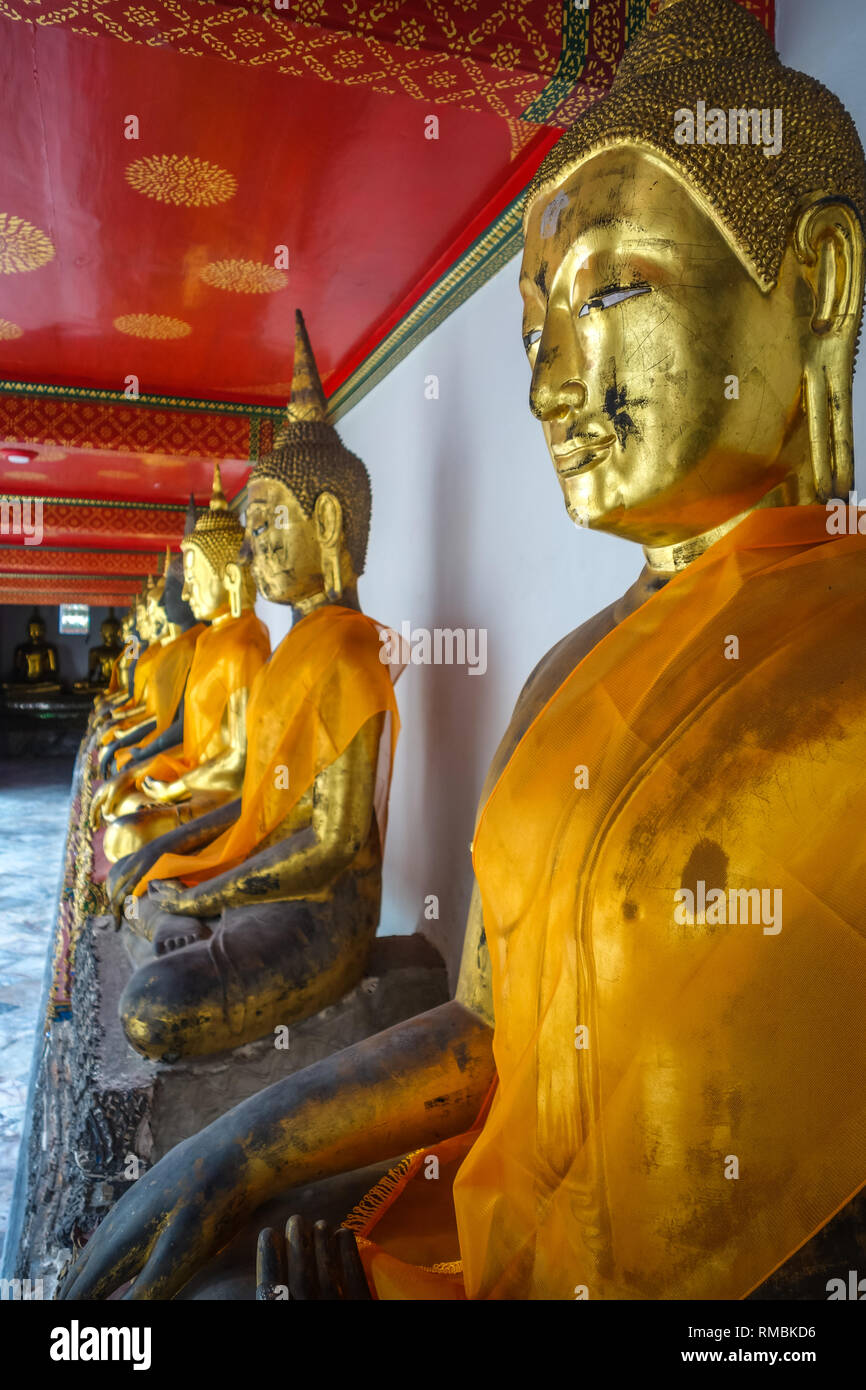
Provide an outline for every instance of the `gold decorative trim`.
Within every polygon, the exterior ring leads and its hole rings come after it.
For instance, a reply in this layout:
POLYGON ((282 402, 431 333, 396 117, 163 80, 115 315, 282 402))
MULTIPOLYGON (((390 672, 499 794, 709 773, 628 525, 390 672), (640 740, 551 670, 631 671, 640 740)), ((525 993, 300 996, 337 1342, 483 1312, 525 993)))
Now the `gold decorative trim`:
POLYGON ((19 493, 0 493, 0 501, 7 501, 23 499, 48 505, 69 506, 80 506, 100 508, 179 512, 186 513, 189 504, 142 501, 118 500, 54 496, 50 497, 19 493))
POLYGON ((349 411, 431 332, 520 251, 522 243, 521 213, 524 193, 520 193, 480 237, 475 241, 328 400, 330 420, 336 421, 349 411))
POLYGON ((400 1185, 417 1159, 426 1150, 420 1149, 405 1156, 378 1181, 343 1220, 342 1226, 359 1234, 368 1224, 400 1185))

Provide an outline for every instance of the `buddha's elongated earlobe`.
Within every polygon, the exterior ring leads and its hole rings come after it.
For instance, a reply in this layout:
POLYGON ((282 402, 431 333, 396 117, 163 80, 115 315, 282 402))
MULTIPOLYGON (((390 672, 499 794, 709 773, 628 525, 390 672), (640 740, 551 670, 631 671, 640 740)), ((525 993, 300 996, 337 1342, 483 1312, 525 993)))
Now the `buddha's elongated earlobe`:
POLYGON ((236 562, 230 562, 226 565, 225 574, 225 586, 228 594, 231 614, 232 618, 240 618, 242 611, 241 589, 243 580, 241 567, 236 562))
POLYGON ((326 594, 338 599, 343 595, 343 579, 341 557, 343 534, 343 523, 342 508, 338 499, 332 493, 324 492, 317 498, 315 506, 315 517, 320 548, 324 587, 326 594))
POLYGON ((813 478, 817 500, 823 503, 837 495, 836 436, 834 412, 831 408, 829 394, 832 388, 823 365, 809 363, 805 368, 803 378, 803 404, 807 420, 813 478))
POLYGON ((810 325, 811 331, 803 374, 803 407, 806 415, 815 492, 819 501, 848 496, 854 480, 852 383, 854 355, 862 305, 864 274, 864 238, 857 215, 847 204, 812 194, 801 207, 795 230, 794 245, 812 293, 814 307, 810 325))

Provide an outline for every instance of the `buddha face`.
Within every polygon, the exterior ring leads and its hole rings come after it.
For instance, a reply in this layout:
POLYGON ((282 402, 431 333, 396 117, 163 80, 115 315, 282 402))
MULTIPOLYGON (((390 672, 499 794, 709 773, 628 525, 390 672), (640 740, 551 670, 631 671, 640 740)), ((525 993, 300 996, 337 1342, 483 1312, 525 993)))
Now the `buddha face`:
POLYGON ((38 618, 31 618, 28 622, 28 637, 31 644, 36 645, 40 645, 44 643, 46 630, 44 622, 38 618))
POLYGON ((151 639, 146 602, 143 599, 136 603, 135 614, 135 628, 142 642, 148 643, 151 639))
POLYGON ((217 573, 198 545, 186 544, 182 546, 183 554, 184 578, 182 597, 189 605, 197 620, 211 620, 219 610, 225 607, 227 600, 224 581, 217 573))
POLYGON ((293 493, 282 483, 273 479, 251 479, 248 487, 246 519, 246 538, 252 558, 251 567, 256 586, 265 598, 278 603, 298 604, 321 593, 324 587, 322 553, 315 516, 307 518, 293 493))
POLYGON ((168 620, 161 601, 163 587, 161 583, 157 590, 148 596, 146 606, 147 615, 146 623, 149 641, 158 641, 165 635, 168 625, 168 620))
POLYGON ((629 146, 594 155, 551 192, 537 197, 529 210, 521 278, 524 342, 532 368, 530 406, 541 423, 570 517, 580 524, 613 532, 650 546, 668 545, 695 537, 750 508, 784 479, 794 494, 804 453, 800 401, 803 362, 813 309, 813 299, 790 250, 774 291, 763 293, 712 218, 666 163, 629 146))

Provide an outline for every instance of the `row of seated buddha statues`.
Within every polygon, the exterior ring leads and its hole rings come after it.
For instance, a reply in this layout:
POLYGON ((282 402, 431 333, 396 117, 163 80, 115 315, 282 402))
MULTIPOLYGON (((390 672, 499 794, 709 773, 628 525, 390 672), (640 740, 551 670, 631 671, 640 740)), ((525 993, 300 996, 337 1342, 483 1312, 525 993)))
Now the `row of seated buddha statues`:
POLYGON ((211 502, 182 541, 184 582, 181 596, 199 626, 176 624, 170 612, 171 571, 150 590, 139 627, 150 640, 135 666, 132 700, 115 705, 100 757, 107 776, 94 797, 92 818, 103 825, 109 901, 126 930, 152 943, 152 954, 131 977, 119 1005, 130 1044, 151 1059, 169 1061, 226 1051, 308 1017, 342 997, 362 976, 379 920, 385 815, 398 722, 391 665, 381 660, 380 626, 361 612, 356 585, 365 563, 371 504, 368 474, 328 422, 324 395, 302 316, 298 314, 291 400, 273 450, 254 468, 247 489, 247 534, 226 503, 217 468, 211 502), (252 609, 256 587, 267 598, 292 608, 291 631, 272 655, 266 629, 252 609), (166 666, 182 640, 189 654, 166 666))
MULTIPOLYGON (((852 374, 863 305, 866 168, 859 137, 843 105, 817 81, 784 67, 763 27, 735 0, 666 0, 629 47, 610 92, 582 114, 544 160, 525 198, 521 279, 531 399, 570 518, 643 546, 643 570, 624 595, 560 640, 531 672, 482 788, 473 842, 475 878, 455 999, 284 1078, 167 1153, 112 1209, 71 1267, 62 1292, 66 1298, 170 1298, 201 1273, 265 1202, 285 1194, 287 1227, 261 1236, 261 1284, 284 1283, 292 1299, 642 1299, 826 1297, 825 1279, 864 1259, 863 1047, 866 916, 861 867, 866 739, 866 538, 828 528, 828 502, 847 498, 853 482, 852 374), (323 1177, 401 1159, 338 1233, 305 1226, 291 1191, 323 1177), (781 112, 783 149, 678 140, 679 115, 704 100, 720 109, 781 112), (724 915, 732 893, 762 912, 724 915)), ((264 787, 256 822, 271 842, 253 854, 245 797, 264 761, 250 708, 242 812, 215 855, 212 839, 239 811, 221 807, 202 836, 181 826, 172 850, 204 857, 153 866, 171 888, 147 888, 156 923, 170 916, 198 939, 169 956, 173 977, 138 989, 129 1036, 148 1048, 158 1010, 188 1038, 187 1001, 208 1012, 220 967, 199 925, 249 921, 252 940, 275 893, 290 897, 313 935, 327 903, 319 822, 352 828, 338 854, 362 845, 336 914, 359 905, 377 848, 369 810, 379 707, 366 707, 369 730, 320 796, 297 803, 298 819, 276 825, 264 787), (208 961, 200 977, 180 962, 208 961)), ((256 469, 246 524, 259 589, 306 612, 292 633, 312 635, 337 595, 352 621, 361 542, 322 472, 315 497, 288 447, 256 469), (293 531, 274 529, 276 504, 288 506, 293 531)), ((266 675, 250 699, 273 698, 272 747, 295 717, 266 675)), ((307 656, 290 634, 286 683, 307 656)))

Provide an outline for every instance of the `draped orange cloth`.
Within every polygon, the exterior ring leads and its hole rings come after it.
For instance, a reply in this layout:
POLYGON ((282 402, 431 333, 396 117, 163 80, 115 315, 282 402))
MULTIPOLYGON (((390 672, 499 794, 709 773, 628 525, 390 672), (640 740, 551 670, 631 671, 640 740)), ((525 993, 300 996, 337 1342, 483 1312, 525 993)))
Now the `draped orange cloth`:
POLYGON ((362 1223, 363 1259, 377 1296, 388 1298, 557 1299, 737 1299, 746 1296, 839 1211, 866 1182, 866 897, 863 886, 863 828, 866 823, 866 535, 829 536, 826 509, 815 507, 758 510, 606 635, 569 675, 523 735, 479 816, 474 859, 491 956, 498 1088, 482 1131, 450 1142, 468 1153, 454 1184, 450 1231, 459 1235, 459 1265, 444 1273, 430 1269, 431 1250, 445 1262, 449 1191, 414 1174, 401 1176, 382 1219, 362 1223), (411 1197, 413 1179, 427 1188, 430 1216, 411 1197))
POLYGON ((112 664, 109 682, 105 694, 108 696, 117 693, 120 687, 120 665, 122 657, 125 653, 121 653, 112 664))
MULTIPOLYGON (((146 667, 143 697, 145 708, 144 719, 155 719, 155 727, 133 747, 145 748, 170 726, 181 702, 198 638, 205 630, 205 624, 197 623, 164 645, 154 649, 154 656, 146 667)), ((131 749, 120 749, 114 758, 118 770, 127 764, 131 756, 131 749)), ((138 687, 138 666, 134 678, 134 685, 138 687)))
MULTIPOLYGON (((389 666, 381 661, 380 625, 359 611, 326 604, 294 625, 254 681, 247 712, 247 755, 240 814, 233 826, 199 854, 162 856, 134 890, 139 896, 152 878, 178 878, 187 884, 199 882, 242 864, 282 822, 320 773, 341 755, 368 720, 380 713, 390 715, 390 735, 385 750, 387 787, 400 723, 389 666)), ((380 832, 384 838, 384 801, 377 806, 380 832)))
POLYGON ((182 777, 206 759, 210 746, 220 730, 229 701, 236 691, 250 689, 256 676, 270 656, 270 638, 264 623, 250 610, 235 618, 226 618, 201 632, 196 644, 184 694, 184 729, 182 746, 170 752, 156 755, 136 770, 135 786, 141 788, 146 777, 168 782, 182 777))
MULTIPOLYGON (((133 685, 131 694, 115 710, 114 716, 115 720, 121 719, 126 711, 145 703, 151 669, 163 648, 158 642, 147 646, 140 654, 137 660, 133 677, 133 685)), ((115 726, 113 730, 103 736, 102 743, 110 742, 116 735, 118 727, 124 727, 124 723, 115 726)))

